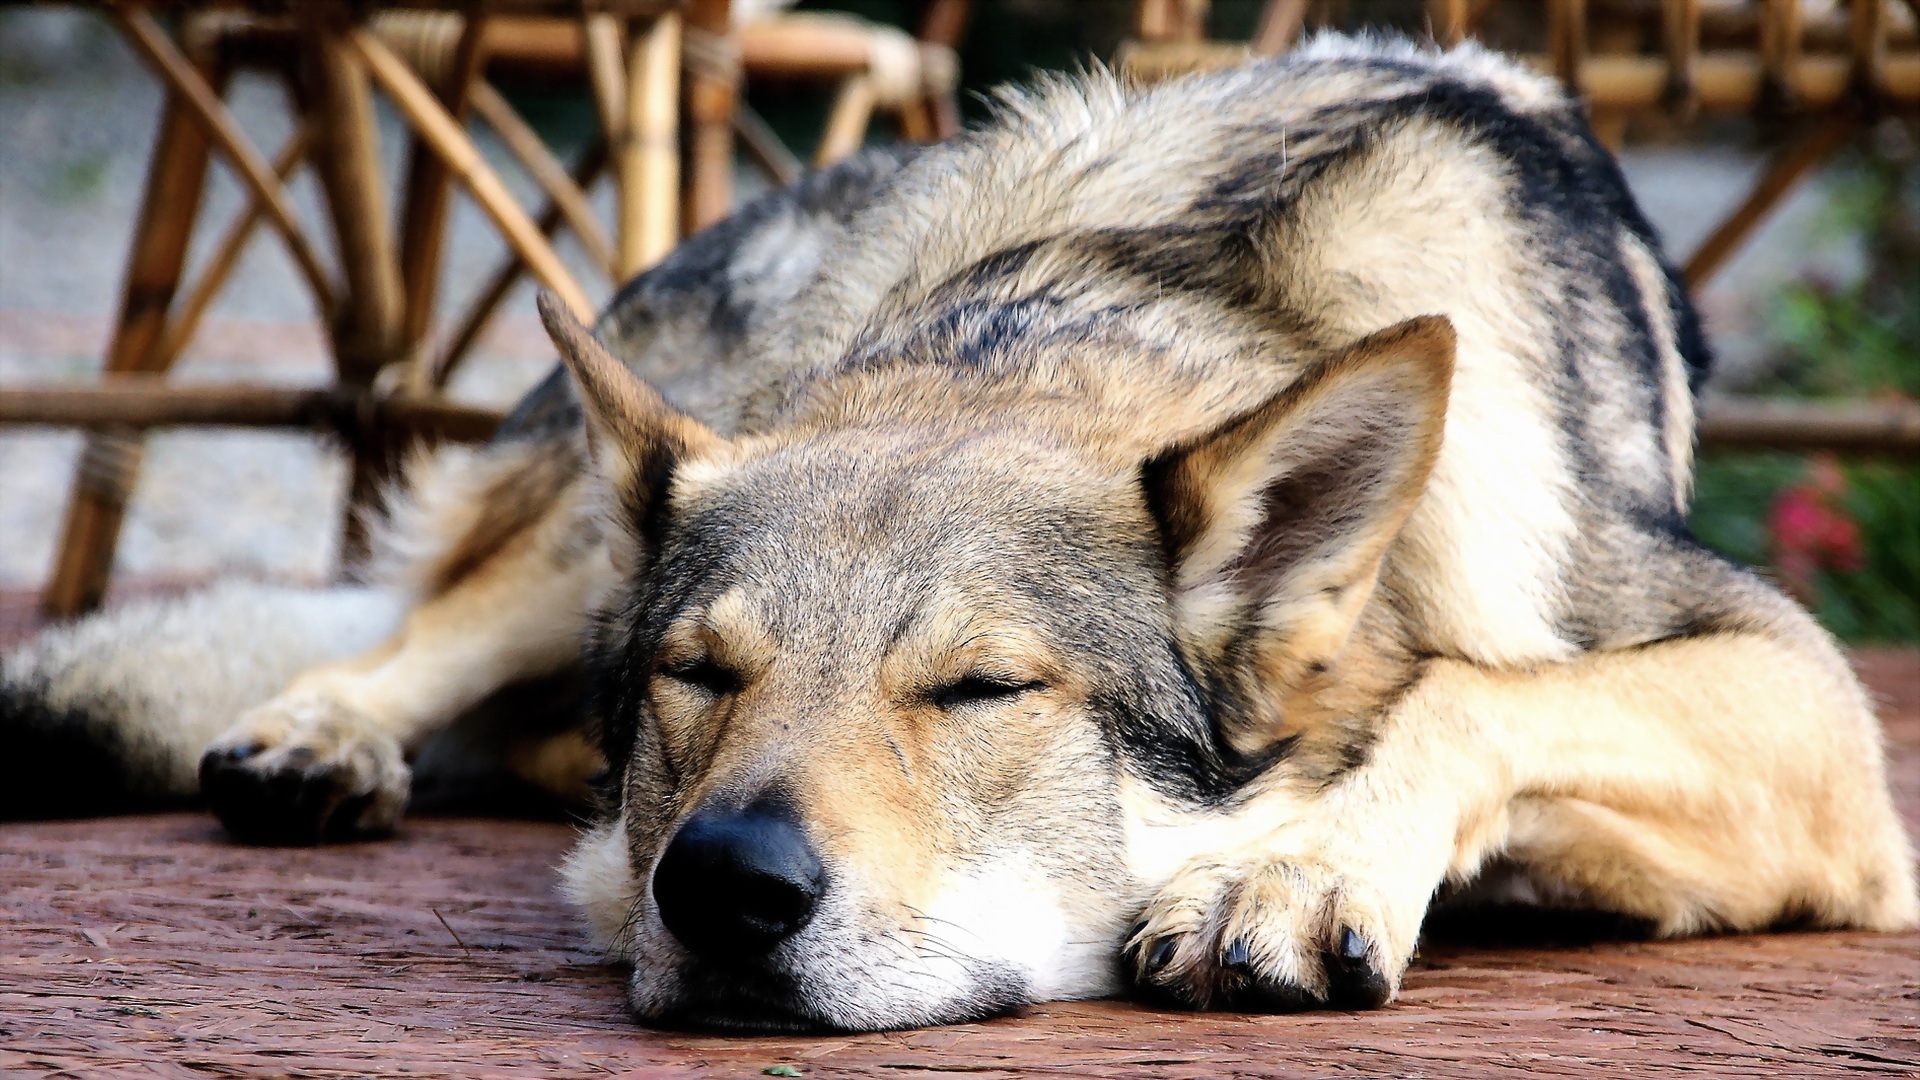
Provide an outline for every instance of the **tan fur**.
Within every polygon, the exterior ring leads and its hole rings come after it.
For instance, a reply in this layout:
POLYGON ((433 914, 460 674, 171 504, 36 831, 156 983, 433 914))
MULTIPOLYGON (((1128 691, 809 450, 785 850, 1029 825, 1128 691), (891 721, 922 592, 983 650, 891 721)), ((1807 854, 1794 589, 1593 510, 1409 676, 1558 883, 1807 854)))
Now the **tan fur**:
POLYGON ((1798 619, 1785 636, 1758 632, 1672 642, 1527 673, 1498 672, 1455 661, 1435 661, 1381 724, 1369 763, 1329 788, 1279 784, 1224 822, 1171 812, 1145 792, 1129 798, 1131 827, 1155 832, 1154 844, 1185 860, 1149 907, 1139 938, 1178 942, 1176 961, 1157 978, 1203 986, 1202 1001, 1234 976, 1218 967, 1218 954, 1236 937, 1256 943, 1278 968, 1312 989, 1327 985, 1321 959, 1345 928, 1355 930, 1390 972, 1405 968, 1435 881, 1470 882, 1495 855, 1517 867, 1535 899, 1644 917, 1661 935, 1757 930, 1784 923, 1900 930, 1919 919, 1904 836, 1882 785, 1857 780, 1878 773, 1877 725, 1857 688, 1827 647, 1810 657, 1802 647, 1813 628, 1798 619), (1830 718, 1817 729, 1805 724, 1816 713, 1830 718))

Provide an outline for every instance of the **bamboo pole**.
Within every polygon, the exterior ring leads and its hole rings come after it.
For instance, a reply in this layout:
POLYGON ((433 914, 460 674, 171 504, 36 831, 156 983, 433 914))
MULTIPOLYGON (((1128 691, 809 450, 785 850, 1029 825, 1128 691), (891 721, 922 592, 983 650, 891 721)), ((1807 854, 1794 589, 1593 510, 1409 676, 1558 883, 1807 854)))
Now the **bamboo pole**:
MULTIPOLYGON (((525 270, 525 262, 511 249, 483 287, 476 294, 461 317, 454 322, 454 329, 419 389, 444 387, 477 342, 487 323, 525 270)), ((604 141, 595 141, 572 170, 572 180, 583 189, 588 189, 606 169, 608 157, 604 141)), ((563 213, 550 199, 536 223, 544 235, 551 235, 563 221, 563 213)))
MULTIPOLYGON (((149 371, 179 284, 202 197, 212 145, 206 128, 181 90, 168 88, 124 278, 119 311, 104 363, 109 372, 149 371)), ((51 572, 41 598, 41 611, 49 617, 72 617, 98 606, 107 589, 125 511, 143 450, 135 432, 97 430, 88 435, 74 473, 51 572)), ((210 57, 198 57, 199 64, 216 63, 210 75, 215 86, 224 86, 226 70, 210 57)))
POLYGON ((148 13, 118 1, 109 9, 130 39, 170 89, 181 100, 216 149, 229 161, 251 193, 265 205, 270 220, 283 238, 324 314, 330 319, 338 307, 332 280, 298 221, 284 186, 273 175, 270 165, 244 136, 231 114, 148 13))
POLYGON ((341 386, 317 387, 281 387, 254 385, 179 385, 154 375, 116 377, 99 384, 0 387, 0 423, 132 429, 185 426, 287 427, 320 429, 345 434, 394 426, 422 435, 464 441, 489 439, 501 420, 501 413, 433 397, 379 397, 367 390, 341 386))
MULTIPOLYGON (((0 423, 85 427, 105 425, 123 428, 190 426, 291 427, 340 432, 366 425, 394 425, 428 435, 465 442, 490 438, 503 416, 497 411, 456 403, 441 397, 381 397, 343 387, 273 387, 253 385, 178 385, 157 376, 125 376, 100 384, 77 386, 65 384, 0 388, 0 423)), ((1836 451, 1840 453, 1907 456, 1920 454, 1920 404, 1898 401, 1822 402, 1711 398, 1702 404, 1697 432, 1703 447, 1716 450, 1836 451)))
POLYGON ((628 52, 624 139, 610 144, 620 186, 618 243, 620 280, 625 280, 663 258, 679 239, 680 167, 679 124, 680 50, 681 32, 678 14, 659 15, 633 33, 628 52))
POLYGON ((583 320, 594 317, 593 304, 558 257, 552 246, 486 163, 458 123, 447 112, 434 95, 379 39, 363 27, 356 27, 347 34, 346 41, 406 118, 448 165, 537 278, 583 320))
POLYGON ((1258 56, 1277 56, 1289 49, 1296 42, 1304 28, 1310 0, 1268 0, 1251 42, 1251 51, 1258 56))
POLYGON ((1681 277, 1690 291, 1698 292, 1801 179, 1847 144, 1859 129, 1859 121, 1851 116, 1815 121, 1803 135, 1776 154, 1740 204, 1698 247, 1686 264, 1681 277))
POLYGON ((684 103, 686 171, 682 181, 680 231, 688 235, 724 218, 731 209, 734 160, 734 116, 739 106, 742 72, 739 46, 732 25, 730 0, 692 0, 684 15, 681 46, 684 103))
MULTIPOLYGON (((1583 66, 1586 98, 1594 110, 1646 111, 1661 108, 1668 76, 1664 57, 1601 55, 1588 57, 1583 66)), ((1703 52, 1696 65, 1700 109, 1704 112, 1748 112, 1762 103, 1765 72, 1761 59, 1752 53, 1703 52)), ((1133 42, 1122 53, 1120 65, 1128 76, 1147 83, 1198 71, 1223 69, 1245 62, 1249 54, 1246 46, 1229 42, 1154 46, 1133 42)), ((1812 112, 1827 110, 1851 98, 1851 59, 1845 56, 1811 55, 1800 58, 1793 88, 1800 109, 1812 112)), ((1884 67, 1881 100, 1904 107, 1920 106, 1920 54, 1889 55, 1884 67)), ((1520 56, 1521 61, 1538 70, 1552 74, 1556 63, 1550 56, 1520 56)))
POLYGON ((1920 454, 1920 403, 1895 401, 1853 402, 1846 403, 1780 402, 1744 399, 1710 399, 1702 405, 1698 428, 1699 440, 1704 449, 1725 450, 1828 451, 1849 454, 1913 457, 1920 454))
POLYGON ((585 193, 534 130, 490 83, 480 79, 469 91, 470 103, 475 113, 491 127, 560 213, 595 262, 611 279, 617 275, 616 255, 611 241, 598 219, 585 193))
POLYGON ((870 77, 857 75, 842 81, 832 104, 827 122, 814 156, 815 168, 824 168, 849 156, 860 149, 878 100, 870 77))
MULTIPOLYGON (((188 344, 208 309, 233 271, 258 225, 267 215, 266 206, 257 198, 252 198, 215 245, 214 252, 178 310, 168 322, 164 333, 154 348, 148 367, 153 370, 168 370, 188 344)), ((303 123, 276 156, 272 166, 276 177, 284 182, 306 159, 314 140, 312 125, 303 123)))
MULTIPOLYGON (((405 297, 401 336, 410 362, 418 364, 418 346, 428 335, 439 290, 452 193, 452 176, 444 161, 416 131, 410 136, 401 228, 399 262, 405 297)), ((458 120, 466 115, 475 83, 480 77, 487 57, 488 19, 480 5, 468 4, 450 62, 434 89, 448 112, 458 120)))

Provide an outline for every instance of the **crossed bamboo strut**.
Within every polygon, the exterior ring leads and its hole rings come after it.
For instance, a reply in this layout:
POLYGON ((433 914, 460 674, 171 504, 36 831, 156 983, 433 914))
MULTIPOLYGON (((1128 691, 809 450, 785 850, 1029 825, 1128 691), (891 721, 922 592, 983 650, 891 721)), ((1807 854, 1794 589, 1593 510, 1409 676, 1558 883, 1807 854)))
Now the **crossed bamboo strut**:
MULTIPOLYGON (((44 606, 49 614, 69 614, 94 606, 105 589, 121 520, 141 462, 142 411, 126 416, 136 386, 163 411, 182 407, 200 423, 318 424, 344 436, 353 459, 352 502, 364 506, 390 475, 406 443, 421 436, 464 438, 492 424, 436 397, 521 274, 530 274, 585 320, 597 305, 553 247, 552 236, 563 224, 579 235, 597 272, 609 288, 661 257, 675 242, 682 226, 678 137, 681 35, 726 22, 727 0, 400 0, 369 4, 333 0, 175 3, 158 0, 103 0, 102 5, 166 91, 166 106, 103 385, 63 398, 74 422, 90 428, 44 606), (262 222, 282 238, 329 334, 340 382, 322 393, 236 387, 178 395, 149 377, 168 372, 187 346, 262 222), (494 54, 515 58, 548 45, 554 24, 575 26, 596 69, 592 83, 604 120, 602 137, 569 171, 482 75, 494 54), (435 350, 430 339, 450 185, 469 193, 507 245, 508 255, 435 350), (248 140, 221 97, 236 56, 277 69, 287 84, 296 118, 294 133, 270 160, 248 140), (191 284, 181 281, 209 154, 231 166, 248 198, 191 284), (371 97, 377 87, 404 118, 413 146, 397 230, 389 218, 371 97), (469 137, 462 116, 470 111, 491 127, 548 199, 537 216, 520 206, 469 137), (294 210, 285 181, 304 165, 316 166, 329 207, 339 264, 331 269, 294 210), (617 229, 610 237, 589 212, 585 188, 606 171, 616 180, 617 229), (184 10, 177 39, 154 16, 160 7, 184 10)), ((725 204, 725 176, 706 184, 708 215, 725 204)), ((349 513, 346 546, 351 553, 364 535, 358 515, 349 513)), ((38 390, 9 391, 14 402, 46 402, 38 390)))
MULTIPOLYGON (((383 396, 342 388, 284 388, 253 385, 176 385, 154 376, 128 376, 96 387, 57 383, 0 389, 0 423, 145 428, 208 426, 304 428, 347 435, 387 422, 421 435, 453 441, 482 441, 492 436, 505 414, 432 397, 383 396)), ((1830 450, 1854 454, 1920 458, 1920 403, 1894 401, 1829 403, 1710 398, 1701 407, 1697 433, 1702 447, 1711 450, 1830 450)))

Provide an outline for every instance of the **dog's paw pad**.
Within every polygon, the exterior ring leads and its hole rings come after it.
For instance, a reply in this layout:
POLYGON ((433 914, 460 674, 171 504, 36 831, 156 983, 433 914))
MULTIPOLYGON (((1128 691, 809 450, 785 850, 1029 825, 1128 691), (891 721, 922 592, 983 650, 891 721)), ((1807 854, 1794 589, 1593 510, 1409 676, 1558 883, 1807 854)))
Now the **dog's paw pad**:
POLYGON ((1391 939, 1361 884, 1314 860, 1269 860, 1240 868, 1210 864, 1189 868, 1163 888, 1129 938, 1127 953, 1139 988, 1148 998, 1188 1008, 1220 1008, 1262 1012, 1376 1008, 1391 1000, 1408 957, 1384 943, 1391 939))
POLYGON ((378 835, 392 830, 410 791, 410 774, 397 741, 367 721, 334 708, 317 715, 310 704, 298 712, 269 703, 205 752, 200 763, 200 789, 217 817, 237 841, 256 844, 301 845, 378 835))

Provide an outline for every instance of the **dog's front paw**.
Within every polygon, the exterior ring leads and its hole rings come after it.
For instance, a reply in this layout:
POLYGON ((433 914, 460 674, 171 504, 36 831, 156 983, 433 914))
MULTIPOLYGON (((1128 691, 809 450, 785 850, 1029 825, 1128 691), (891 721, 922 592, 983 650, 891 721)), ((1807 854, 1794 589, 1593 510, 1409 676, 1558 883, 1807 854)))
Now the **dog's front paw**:
POLYGON ((398 742, 372 719, 317 693, 288 693, 252 711, 203 754, 200 767, 201 790, 218 818, 235 838, 245 843, 299 845, 382 834, 394 829, 409 797, 411 775, 398 742))
POLYGON ((1394 897, 1316 857, 1262 857, 1235 864, 1204 860, 1189 864, 1159 891, 1128 941, 1127 956, 1139 987, 1152 997, 1187 1007, 1286 1012, 1320 1008, 1357 1009, 1380 1007, 1392 998, 1409 961, 1422 912, 1414 911, 1410 933, 1393 910, 1394 897))

